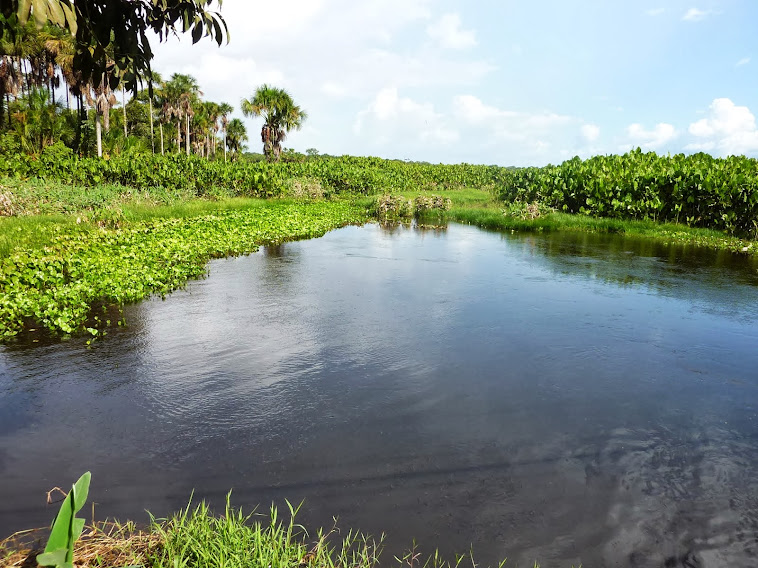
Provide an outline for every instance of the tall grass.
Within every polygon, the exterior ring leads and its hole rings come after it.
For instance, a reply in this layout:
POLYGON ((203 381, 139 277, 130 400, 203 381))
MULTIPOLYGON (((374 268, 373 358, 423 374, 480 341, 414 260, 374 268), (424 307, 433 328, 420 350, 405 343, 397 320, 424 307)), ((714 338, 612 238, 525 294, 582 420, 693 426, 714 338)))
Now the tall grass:
MULTIPOLYGON (((228 494, 224 513, 218 517, 205 502, 193 506, 192 501, 183 509, 166 519, 152 518, 149 527, 139 528, 133 522, 121 523, 107 521, 87 526, 74 548, 74 565, 80 568, 101 568, 105 566, 139 566, 145 568, 374 568, 381 566, 396 566, 400 568, 480 568, 472 552, 449 559, 437 552, 424 555, 414 541, 406 553, 389 558, 382 558, 384 534, 377 539, 354 530, 343 531, 335 524, 328 530, 320 529, 312 535, 295 520, 300 508, 287 503, 288 509, 282 516, 273 504, 267 514, 245 513, 240 509, 232 508, 228 494)), ((46 529, 19 532, 0 542, 0 567, 17 568, 36 565, 35 558, 41 551, 41 538, 46 529)), ((497 568, 505 568, 504 560, 498 563, 497 568)))
POLYGON ((336 527, 329 531, 320 530, 311 543, 307 531, 295 521, 298 509, 287 503, 289 509, 287 519, 280 518, 277 508, 272 505, 268 518, 256 517, 255 513, 245 515, 241 510, 231 508, 228 494, 224 515, 214 517, 205 501, 193 508, 189 505, 169 519, 159 522, 154 520, 152 525, 162 544, 148 559, 148 564, 154 568, 182 568, 186 567, 223 568, 247 568, 253 566, 272 568, 290 568, 300 566, 313 566, 323 568, 351 567, 356 568, 372 568, 377 566, 383 539, 376 540, 356 532, 351 531, 339 538, 336 527))

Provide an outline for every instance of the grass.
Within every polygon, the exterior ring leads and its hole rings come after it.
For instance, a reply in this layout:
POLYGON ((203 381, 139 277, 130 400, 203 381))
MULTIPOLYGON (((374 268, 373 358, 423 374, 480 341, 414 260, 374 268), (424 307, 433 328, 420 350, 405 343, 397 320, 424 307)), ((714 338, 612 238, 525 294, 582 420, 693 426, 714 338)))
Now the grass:
MULTIPOLYGON (((100 197, 84 199, 79 195, 85 188, 57 188, 50 194, 61 194, 54 209, 69 212, 43 216, 19 209, 16 216, 0 218, 0 341, 8 341, 28 329, 48 330, 60 335, 86 332, 97 336, 120 319, 93 312, 93 306, 111 307, 137 301, 153 294, 165 295, 193 278, 203 277, 208 259, 250 253, 262 244, 316 236, 345 224, 366 222, 377 197, 352 197, 336 199, 257 199, 224 197, 209 199, 167 197, 149 201, 144 196, 117 185, 96 190, 100 197), (108 204, 92 208, 93 202, 108 204)), ((562 214, 537 204, 505 203, 497 201, 491 191, 472 189, 461 189, 433 192, 402 192, 405 199, 438 194, 453 202, 450 211, 432 210, 422 214, 419 221, 428 226, 439 226, 450 220, 493 230, 528 232, 572 231, 614 233, 748 254, 758 254, 754 241, 728 236, 720 232, 674 224, 562 214)), ((16 182, 22 193, 44 192, 40 182, 16 182)), ((14 192, 9 202, 21 204, 14 192)))
MULTIPOLYGON (((228 495, 224 515, 216 516, 204 502, 194 507, 190 504, 167 519, 153 519, 149 526, 141 530, 132 523, 123 524, 108 522, 88 526, 75 546, 74 561, 79 568, 100 568, 104 566, 142 566, 146 568, 186 568, 191 567, 214 568, 375 568, 380 565, 384 536, 376 539, 356 531, 341 532, 336 523, 328 530, 320 529, 311 536, 305 528, 296 522, 297 508, 288 504, 289 509, 284 516, 273 505, 267 515, 245 513, 232 507, 228 495)), ((19 532, 0 543, 0 565, 9 568, 22 568, 36 566, 35 558, 42 550, 45 530, 19 532)), ((406 554, 389 560, 400 568, 477 568, 473 554, 455 556, 454 560, 446 560, 437 552, 424 557, 414 545, 406 554)))
MULTIPOLYGON (((461 189, 435 193, 451 199, 453 207, 443 215, 445 220, 477 226, 488 230, 526 232, 548 232, 561 231, 621 234, 636 237, 654 239, 669 243, 689 244, 714 249, 726 250, 741 254, 758 255, 758 242, 748 239, 731 236, 719 231, 672 223, 662 223, 650 220, 629 220, 593 217, 585 215, 560 213, 536 204, 507 204, 497 200, 492 192, 478 189, 461 189)), ((405 198, 412 199, 419 195, 429 195, 436 192, 415 191, 397 193, 405 198)), ((375 203, 376 196, 359 198, 358 203, 368 208, 375 203)))
POLYGON ((555 212, 544 213, 535 218, 514 214, 502 209, 502 204, 501 209, 487 208, 468 208, 454 207, 447 214, 447 220, 478 226, 490 230, 526 232, 542 232, 565 231, 622 234, 628 236, 655 239, 670 243, 690 244, 715 249, 721 249, 742 254, 758 254, 758 247, 754 241, 730 236, 719 231, 689 227, 685 225, 642 220, 627 220, 593 217, 555 212))

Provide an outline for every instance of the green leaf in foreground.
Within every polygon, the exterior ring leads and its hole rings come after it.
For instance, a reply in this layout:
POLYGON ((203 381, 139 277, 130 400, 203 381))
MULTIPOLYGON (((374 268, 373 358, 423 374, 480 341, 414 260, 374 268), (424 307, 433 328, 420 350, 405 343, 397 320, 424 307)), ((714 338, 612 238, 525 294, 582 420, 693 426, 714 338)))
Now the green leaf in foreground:
POLYGON ((43 553, 37 556, 38 563, 42 566, 52 566, 60 568, 68 568, 73 566, 73 556, 74 544, 81 534, 84 526, 84 519, 76 518, 76 514, 84 505, 87 499, 91 476, 90 472, 85 472, 72 487, 63 502, 54 522, 48 542, 43 553))

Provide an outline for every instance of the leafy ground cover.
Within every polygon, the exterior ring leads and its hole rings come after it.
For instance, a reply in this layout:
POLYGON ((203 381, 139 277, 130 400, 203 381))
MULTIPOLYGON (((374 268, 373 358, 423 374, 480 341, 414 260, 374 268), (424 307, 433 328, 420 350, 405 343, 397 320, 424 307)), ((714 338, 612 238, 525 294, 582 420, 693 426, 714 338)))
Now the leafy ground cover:
POLYGON ((66 225, 55 225, 49 234, 50 242, 40 248, 16 248, 0 262, 0 338, 7 341, 25 329, 43 328, 58 334, 69 334, 85 331, 97 336, 100 329, 114 323, 102 317, 92 306, 123 305, 156 294, 166 294, 183 285, 188 279, 204 276, 208 259, 251 253, 261 244, 319 236, 333 228, 365 221, 365 211, 347 202, 300 203, 278 200, 248 202, 241 208, 218 209, 212 212, 182 217, 161 217, 150 220, 129 222, 122 227, 90 227, 80 230, 68 230, 66 225))
MULTIPOLYGON (((6 201, 16 208, 12 216, 0 218, 0 341, 9 341, 25 330, 43 330, 58 335, 80 333, 101 334, 105 328, 118 322, 119 316, 107 308, 133 302, 155 294, 166 294, 193 278, 204 276, 208 259, 250 253, 263 243, 316 236, 344 224, 365 222, 377 209, 378 197, 349 195, 324 200, 321 183, 309 178, 295 178, 299 199, 199 198, 185 189, 138 190, 125 185, 113 184, 92 189, 55 182, 4 178, 0 183, 11 197, 6 201)), ((415 215, 420 223, 437 226, 451 220, 495 230, 612 232, 727 250, 744 254, 758 254, 756 242, 717 231, 658 221, 563 213, 543 200, 502 202, 499 188, 490 184, 487 189, 435 185, 431 190, 406 190, 391 193, 398 204, 413 202, 408 220, 415 215)))

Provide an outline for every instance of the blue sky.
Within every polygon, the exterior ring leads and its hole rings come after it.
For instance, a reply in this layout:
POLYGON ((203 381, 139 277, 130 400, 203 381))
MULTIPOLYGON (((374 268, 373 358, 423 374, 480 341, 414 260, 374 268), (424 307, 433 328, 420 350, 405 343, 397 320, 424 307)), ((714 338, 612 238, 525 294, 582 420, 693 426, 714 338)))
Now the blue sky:
MULTIPOLYGON (((743 154, 758 157, 758 131, 753 113, 758 111, 758 4, 755 0, 630 2, 605 0, 560 1, 348 0, 280 0, 274 4, 245 0, 224 0, 221 12, 230 27, 231 43, 220 48, 207 39, 193 46, 187 37, 156 46, 154 68, 166 76, 176 71, 195 75, 207 99, 231 103, 238 111, 241 98, 250 96, 263 82, 285 87, 310 115, 302 130, 291 133, 284 145, 302 151, 314 147, 323 153, 362 155, 451 163, 465 162, 523 166, 558 163, 573 156, 618 153, 637 146, 662 153, 706 151, 716 155, 743 154)), ((246 119, 252 150, 257 150, 261 119, 246 119)))

